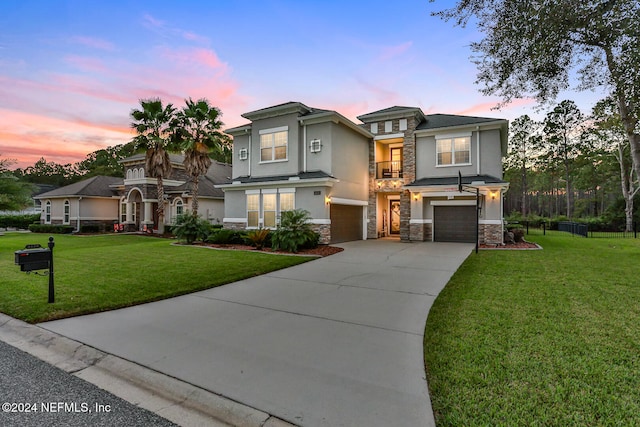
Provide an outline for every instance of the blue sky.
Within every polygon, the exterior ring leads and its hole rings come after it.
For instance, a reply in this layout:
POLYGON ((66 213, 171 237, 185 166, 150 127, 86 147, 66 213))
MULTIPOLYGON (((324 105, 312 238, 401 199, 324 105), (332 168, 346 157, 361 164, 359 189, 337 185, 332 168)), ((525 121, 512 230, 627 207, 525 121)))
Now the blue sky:
MULTIPOLYGON (((471 62, 469 44, 482 36, 472 27, 462 29, 429 14, 452 5, 453 1, 326 1, 137 1, 3 0, 0 4, 0 158, 15 158, 21 168, 32 164, 41 157, 60 163, 80 161, 91 151, 131 140, 129 112, 138 105, 138 99, 158 96, 180 107, 186 97, 205 97, 222 110, 226 128, 246 123, 242 113, 289 101, 299 101, 313 107, 333 109, 354 120, 357 115, 396 105, 419 106, 426 113, 449 113, 512 119, 523 114, 537 115, 533 100, 519 100, 501 110, 492 110, 499 99, 482 96, 475 82, 476 68, 471 62)), ((601 96, 591 93, 570 95, 586 113, 601 96)))

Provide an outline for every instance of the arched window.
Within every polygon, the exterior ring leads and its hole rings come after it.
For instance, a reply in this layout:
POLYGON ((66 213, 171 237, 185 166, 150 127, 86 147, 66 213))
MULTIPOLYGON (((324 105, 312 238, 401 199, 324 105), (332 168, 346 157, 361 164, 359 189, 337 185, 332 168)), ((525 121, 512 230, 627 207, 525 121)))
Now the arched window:
POLYGON ((128 179, 132 179, 132 170, 130 169, 128 169, 126 173, 126 178, 128 179))
POLYGON ((63 223, 65 224, 69 224, 70 222, 70 204, 69 200, 65 200, 64 205, 64 216, 63 223))
POLYGON ((46 224, 50 224, 51 222, 51 201, 47 200, 45 204, 45 222, 46 224))
POLYGON ((176 216, 178 215, 182 215, 184 212, 184 207, 183 203, 181 199, 177 199, 175 204, 176 208, 176 216))
POLYGON ((137 179, 138 177, 138 169, 133 169, 133 179, 137 179))
POLYGON ((143 178, 145 177, 144 170, 145 169, 141 168, 139 170, 139 178, 143 178))

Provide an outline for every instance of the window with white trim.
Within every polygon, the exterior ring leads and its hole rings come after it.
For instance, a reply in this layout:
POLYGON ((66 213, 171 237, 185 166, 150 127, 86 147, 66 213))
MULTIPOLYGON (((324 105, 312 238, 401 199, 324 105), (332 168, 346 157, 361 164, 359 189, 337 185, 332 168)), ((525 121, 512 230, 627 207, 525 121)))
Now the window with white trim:
POLYGON ((280 213, 287 211, 293 210, 295 209, 294 205, 295 199, 295 193, 281 193, 279 194, 280 204, 280 213))
POLYGON ((175 206, 176 216, 181 215, 184 213, 184 205, 182 200, 178 199, 175 204, 175 206))
POLYGON ((45 222, 46 224, 50 224, 51 222, 51 201, 46 201, 45 206, 45 222))
POLYGON ((121 209, 120 210, 121 214, 120 215, 120 223, 124 223, 126 222, 127 214, 127 205, 126 200, 122 199, 120 205, 121 209))
POLYGON ((273 193, 269 194, 262 194, 263 200, 262 199, 263 210, 263 226, 266 228, 276 228, 276 206, 277 194, 273 193))
POLYGON ((65 200, 64 205, 64 211, 63 224, 69 224, 70 222, 70 204, 69 200, 65 200))
POLYGON ((438 166, 449 165, 453 165, 470 164, 471 155, 470 157, 471 136, 465 136, 463 137, 458 137, 437 139, 436 144, 436 161, 438 166))
POLYGON ((278 130, 270 132, 269 130, 261 131, 260 136, 260 151, 261 153, 260 162, 270 162, 287 160, 288 134, 288 129, 278 128, 278 130))
POLYGON ((259 225, 259 216, 260 198, 260 194, 247 194, 247 227, 253 227, 257 228, 259 225))

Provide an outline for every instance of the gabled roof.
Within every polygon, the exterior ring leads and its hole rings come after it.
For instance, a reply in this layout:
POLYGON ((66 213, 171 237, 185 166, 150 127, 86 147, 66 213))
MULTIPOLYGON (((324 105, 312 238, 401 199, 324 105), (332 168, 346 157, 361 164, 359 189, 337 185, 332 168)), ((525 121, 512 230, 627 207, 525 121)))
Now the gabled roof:
MULTIPOLYGON (((206 175, 200 177, 198 184, 198 197, 224 198, 224 192, 215 186, 219 184, 227 184, 231 182, 231 165, 229 164, 213 161, 206 175)), ((166 190, 166 194, 173 194, 186 192, 191 193, 193 188, 193 183, 191 180, 179 186, 166 190)))
POLYGON ((99 176, 95 176, 57 189, 40 194, 33 198, 40 199, 81 196, 106 197, 111 197, 117 195, 116 191, 109 186, 123 184, 123 179, 117 177, 99 176))
POLYGON ((416 116, 419 122, 424 119, 424 115, 421 109, 417 107, 395 106, 369 113, 356 117, 364 123, 381 120, 416 116))
MULTIPOLYGON (((311 124, 332 121, 336 123, 340 123, 361 134, 368 138, 373 137, 370 133, 336 111, 311 107, 299 102, 289 102, 269 107, 242 114, 242 117, 252 121, 292 114, 297 114, 300 124, 311 124)), ((250 132, 252 127, 251 123, 227 129, 224 132, 234 136, 250 132)))

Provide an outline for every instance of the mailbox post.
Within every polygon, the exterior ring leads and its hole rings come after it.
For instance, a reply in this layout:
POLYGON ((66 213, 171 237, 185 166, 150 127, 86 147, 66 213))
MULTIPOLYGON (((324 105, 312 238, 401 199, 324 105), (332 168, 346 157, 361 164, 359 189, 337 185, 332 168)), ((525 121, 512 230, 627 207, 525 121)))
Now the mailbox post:
POLYGON ((14 252, 15 258, 15 264, 20 265, 20 270, 28 273, 34 271, 36 275, 38 270, 48 270, 49 282, 48 299, 48 303, 54 303, 55 299, 54 294, 54 278, 53 255, 53 249, 55 245, 53 237, 49 237, 48 249, 44 248, 39 244, 31 245, 27 245, 25 249, 16 251, 14 252))
POLYGON ((55 245, 54 239, 51 235, 49 238, 48 247, 50 252, 49 269, 49 278, 48 299, 48 303, 54 303, 55 299, 54 292, 54 270, 53 253, 53 249, 55 245))

